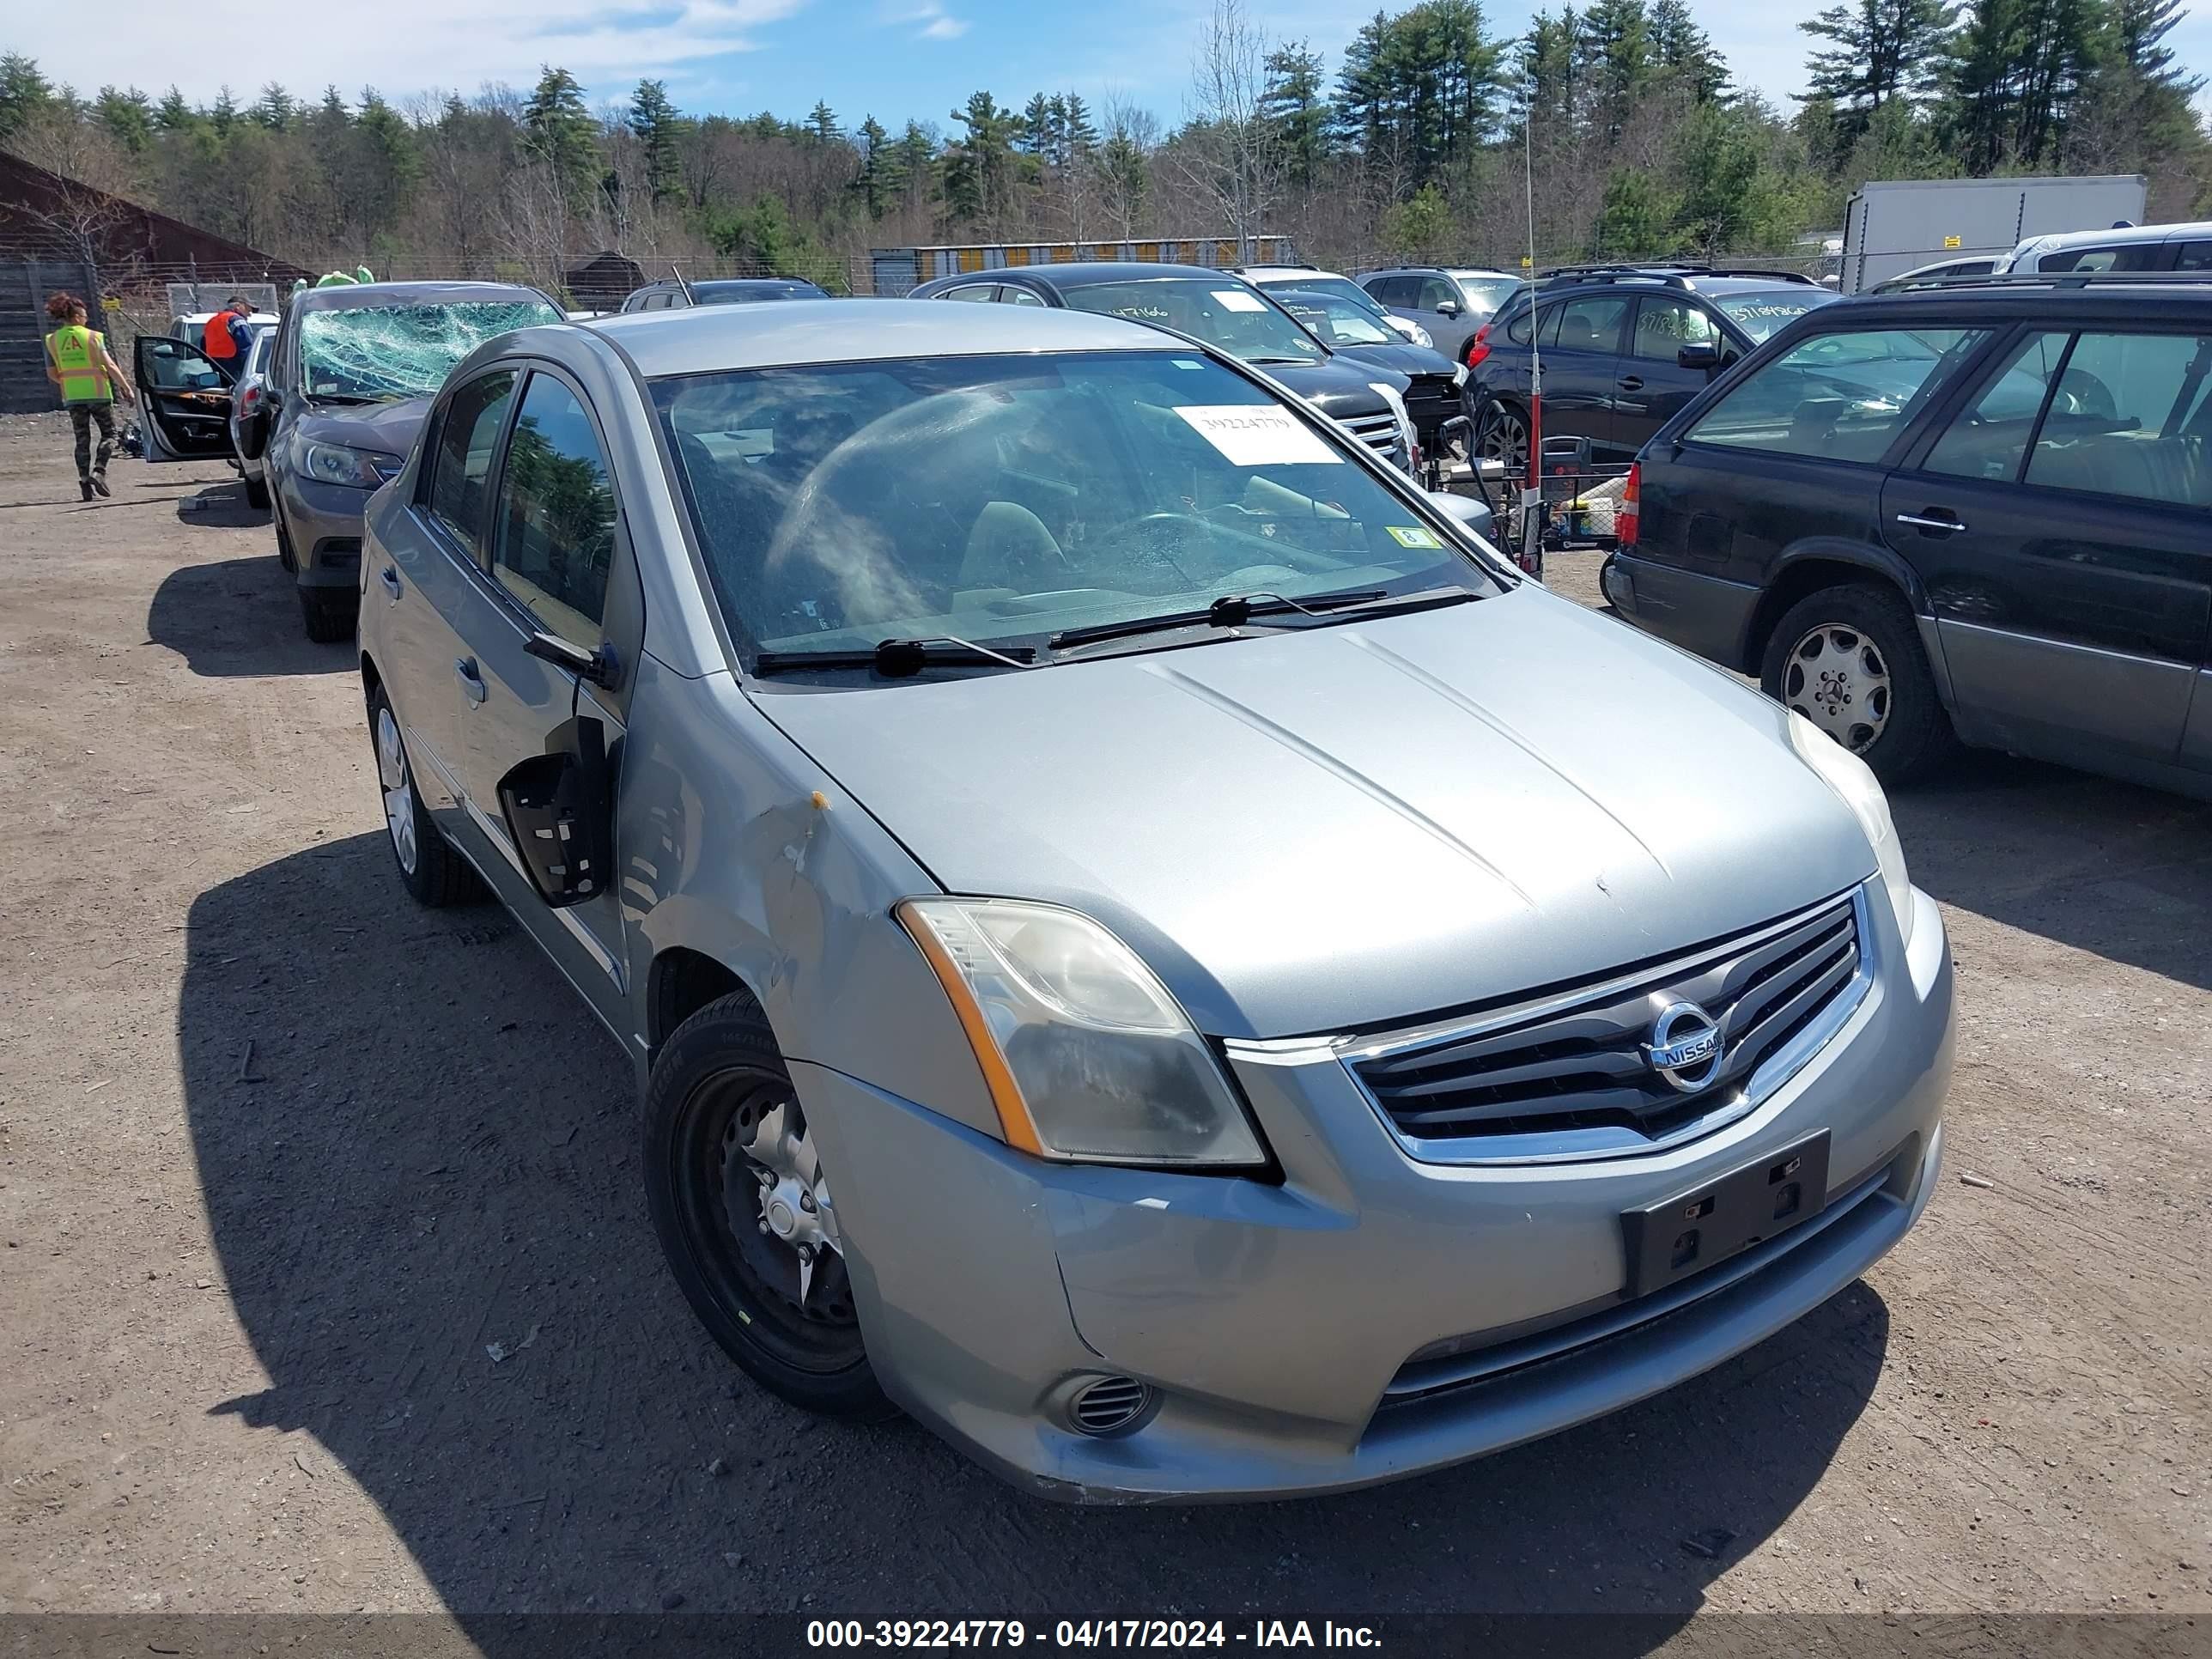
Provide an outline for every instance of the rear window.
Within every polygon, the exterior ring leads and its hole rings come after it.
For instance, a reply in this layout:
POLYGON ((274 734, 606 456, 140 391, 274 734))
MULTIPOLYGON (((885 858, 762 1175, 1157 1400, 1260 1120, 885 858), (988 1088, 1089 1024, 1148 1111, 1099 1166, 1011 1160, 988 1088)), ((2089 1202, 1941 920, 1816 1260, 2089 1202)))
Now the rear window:
POLYGON ((1987 337, 1987 330, 1875 329, 1815 334, 1753 371, 1685 434, 1696 442, 1847 461, 1870 462, 1879 459, 1929 397, 1970 360, 1987 337))

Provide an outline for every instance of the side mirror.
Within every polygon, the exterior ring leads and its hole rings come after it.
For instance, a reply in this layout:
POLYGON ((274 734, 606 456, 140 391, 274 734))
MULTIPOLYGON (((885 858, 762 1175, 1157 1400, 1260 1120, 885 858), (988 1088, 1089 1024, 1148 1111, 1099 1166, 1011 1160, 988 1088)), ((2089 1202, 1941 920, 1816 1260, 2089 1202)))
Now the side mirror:
POLYGON ((1683 369, 1709 373, 1721 367, 1720 349, 1711 343, 1698 343, 1684 345, 1678 349, 1677 364, 1683 369))
POLYGON ((1435 308, 1439 315, 1448 318, 1455 318, 1461 314, 1462 307, 1456 301, 1447 299, 1438 301, 1435 308))
POLYGON ((1427 494, 1432 505, 1468 531, 1488 542, 1493 538, 1494 514, 1492 508, 1482 501, 1446 491, 1431 491, 1427 494))
POLYGON ((611 873, 611 793, 602 721, 578 716, 556 727, 548 738, 548 752, 518 763, 500 781, 497 790, 507 828, 536 892, 549 907, 561 908, 587 902, 605 890, 611 873))
POLYGON ((526 653, 604 688, 611 688, 617 683, 618 674, 613 653, 605 647, 591 653, 552 634, 538 630, 525 643, 526 653))

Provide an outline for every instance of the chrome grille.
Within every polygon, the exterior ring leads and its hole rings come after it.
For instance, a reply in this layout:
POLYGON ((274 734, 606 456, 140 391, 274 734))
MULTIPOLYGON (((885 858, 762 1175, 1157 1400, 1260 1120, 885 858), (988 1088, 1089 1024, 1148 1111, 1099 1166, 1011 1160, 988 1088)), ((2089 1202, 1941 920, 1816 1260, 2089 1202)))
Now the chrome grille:
POLYGON ((1388 413, 1372 416, 1348 417, 1340 422, 1357 439, 1385 458, 1402 466, 1404 459, 1399 454, 1399 433, 1395 417, 1388 413))
POLYGON ((1855 893, 1685 957, 1457 1024, 1353 1050, 1346 1059, 1389 1121, 1406 1139, 1446 1159, 1466 1156, 1590 1157, 1645 1152, 1722 1126, 1771 1090, 1839 1025, 1863 993, 1860 899, 1855 893), (1661 1011, 1683 1001, 1701 1008, 1723 1038, 1722 1062, 1691 1091, 1677 1086, 1654 1067, 1645 1051, 1661 1011))

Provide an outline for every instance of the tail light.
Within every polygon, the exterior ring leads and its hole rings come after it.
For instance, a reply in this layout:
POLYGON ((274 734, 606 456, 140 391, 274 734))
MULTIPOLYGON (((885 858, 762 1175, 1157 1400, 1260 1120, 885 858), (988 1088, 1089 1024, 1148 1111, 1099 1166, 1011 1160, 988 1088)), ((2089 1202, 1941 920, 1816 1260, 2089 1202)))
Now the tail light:
POLYGON ((258 405, 261 394, 261 387, 257 384, 249 386, 240 393, 239 400, 239 414, 250 415, 258 405))
POLYGON ((1488 343, 1491 325, 1486 321, 1470 338, 1466 353, 1466 366, 1471 369, 1480 365, 1490 354, 1491 348, 1488 343))
POLYGON ((1639 462, 1632 465, 1626 479, 1623 493, 1615 512, 1615 537, 1618 547, 1631 548, 1637 544, 1639 529, 1641 467, 1639 462))

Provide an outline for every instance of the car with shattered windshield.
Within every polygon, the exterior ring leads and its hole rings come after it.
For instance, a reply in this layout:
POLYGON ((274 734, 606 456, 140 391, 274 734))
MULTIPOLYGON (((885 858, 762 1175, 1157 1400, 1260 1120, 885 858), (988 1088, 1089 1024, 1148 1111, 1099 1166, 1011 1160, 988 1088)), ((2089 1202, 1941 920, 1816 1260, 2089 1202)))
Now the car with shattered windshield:
MULTIPOLYGON (((302 290, 290 301, 272 347, 255 405, 237 422, 238 454, 261 464, 281 563, 295 578, 307 636, 320 642, 346 639, 353 634, 361 576, 362 516, 371 493, 398 473, 449 369, 486 341, 513 330, 566 321, 563 310, 534 288, 493 283, 423 282, 350 284, 302 290)), ((232 434, 226 421, 212 434, 189 429, 181 416, 173 421, 162 392, 149 383, 149 371, 188 381, 198 347, 167 338, 154 343, 162 360, 149 366, 142 339, 140 369, 150 435, 176 430, 167 447, 176 459, 228 453, 232 434)))
POLYGON ((359 665, 399 903, 497 896, 612 1035, 635 1075, 642 1196, 672 1273, 706 1329, 759 1384, 820 1413, 870 1419, 899 1407, 1032 1491, 1091 1502, 1287 1495, 1365 1485, 1472 1458, 1628 1404, 1742 1351, 1833 1296, 1903 1237, 1936 1187, 1952 1045, 1951 967, 1940 914, 1911 884, 1881 788, 1846 750, 1735 678, 1543 590, 1364 443, 1227 350, 1080 308, 863 301, 640 313, 493 341, 454 370, 405 469, 369 505, 359 665), (1622 742, 1620 709, 1664 741, 1622 742))

